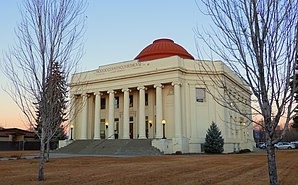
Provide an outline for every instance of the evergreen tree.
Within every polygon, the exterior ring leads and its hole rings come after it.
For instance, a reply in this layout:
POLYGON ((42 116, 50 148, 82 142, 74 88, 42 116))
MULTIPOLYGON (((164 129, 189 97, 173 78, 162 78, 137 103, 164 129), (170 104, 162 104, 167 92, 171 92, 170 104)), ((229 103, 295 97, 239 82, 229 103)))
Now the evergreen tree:
MULTIPOLYGON (((46 80, 45 92, 42 97, 45 99, 49 110, 48 110, 51 114, 45 115, 48 117, 42 119, 47 119, 51 122, 47 125, 42 125, 48 128, 45 134, 45 138, 47 146, 47 154, 49 151, 50 141, 54 141, 56 142, 60 139, 65 139, 65 133, 62 124, 66 119, 66 110, 67 102, 66 97, 67 89, 67 85, 65 77, 64 72, 58 62, 55 62, 50 68, 51 73, 50 73, 46 80)), ((41 103, 36 103, 36 123, 35 130, 39 133, 41 133, 41 121, 42 117, 40 113, 41 103)))
MULTIPOLYGON (((291 126, 293 127, 291 128, 295 128, 298 129, 298 116, 296 116, 293 118, 294 122, 291 126)), ((296 107, 296 109, 297 109, 297 108, 296 107)))
POLYGON ((221 132, 217 126, 213 121, 211 125, 207 132, 204 145, 204 149, 206 153, 221 153, 225 150, 223 148, 224 142, 224 140, 221 135, 221 132))

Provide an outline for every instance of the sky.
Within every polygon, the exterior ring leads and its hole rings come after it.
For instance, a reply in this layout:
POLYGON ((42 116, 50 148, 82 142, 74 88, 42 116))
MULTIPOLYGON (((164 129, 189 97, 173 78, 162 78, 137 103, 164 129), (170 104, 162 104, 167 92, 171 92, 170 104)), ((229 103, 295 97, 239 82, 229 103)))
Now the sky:
MULTIPOLYGON (((111 0, 107 1, 95 0, 89 0, 88 7, 86 11, 87 20, 86 25, 86 31, 84 37, 84 43, 85 53, 78 67, 80 71, 92 70, 98 68, 98 66, 120 62, 132 60, 137 56, 142 49, 157 39, 162 38, 170 38, 183 47, 196 58, 198 57, 194 29, 204 27, 210 24, 210 19, 201 13, 198 7, 205 8, 197 0, 198 6, 195 0, 133 0, 119 1, 111 0)), ((10 0, 8 1, 0 1, 0 21, 1 25, 0 30, 0 61, 1 65, 6 65, 3 62, 3 53, 7 52, 10 46, 13 46, 17 40, 14 31, 20 21, 19 4, 23 1, 17 0, 10 0)), ((21 112, 9 96, 3 89, 7 89, 8 81, 0 70, 0 126, 8 128, 15 127, 22 128, 26 128, 26 124, 21 112)), ((203 47, 202 42, 198 45, 203 47)))

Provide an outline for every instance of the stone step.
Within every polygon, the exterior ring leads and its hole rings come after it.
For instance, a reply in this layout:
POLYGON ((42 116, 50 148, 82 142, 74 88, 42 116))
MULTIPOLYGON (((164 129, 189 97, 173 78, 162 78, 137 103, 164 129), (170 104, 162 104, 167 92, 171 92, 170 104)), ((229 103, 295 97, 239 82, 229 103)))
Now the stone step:
POLYGON ((79 152, 88 146, 94 141, 91 140, 77 140, 73 142, 65 147, 59 149, 54 152, 63 153, 77 153, 79 152))
POLYGON ((69 145, 58 150, 57 151, 57 152, 62 153, 66 153, 87 154, 110 155, 160 155, 164 154, 157 149, 152 146, 151 145, 151 139, 118 139, 108 140, 104 139, 102 140, 79 140, 75 141, 69 145))

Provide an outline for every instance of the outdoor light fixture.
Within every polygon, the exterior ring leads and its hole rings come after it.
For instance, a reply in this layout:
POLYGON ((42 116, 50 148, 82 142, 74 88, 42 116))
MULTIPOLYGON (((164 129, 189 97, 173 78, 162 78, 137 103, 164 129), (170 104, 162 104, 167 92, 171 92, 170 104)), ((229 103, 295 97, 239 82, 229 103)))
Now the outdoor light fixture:
POLYGON ((150 129, 152 126, 152 122, 153 121, 149 120, 150 129))
POLYGON ((108 122, 105 122, 105 127, 108 128, 108 122))
POLYGON ((70 138, 71 136, 70 140, 73 140, 73 133, 74 125, 72 123, 70 126, 71 131, 70 129, 71 134, 70 132, 70 138))
POLYGON ((166 120, 162 120, 163 130, 163 138, 161 139, 166 139, 165 134, 165 128, 166 120))

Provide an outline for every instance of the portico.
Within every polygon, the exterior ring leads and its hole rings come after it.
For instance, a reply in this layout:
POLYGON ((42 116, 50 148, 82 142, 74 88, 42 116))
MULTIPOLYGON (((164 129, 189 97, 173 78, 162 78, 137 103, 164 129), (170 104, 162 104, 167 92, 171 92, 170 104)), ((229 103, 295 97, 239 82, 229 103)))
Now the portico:
MULTIPOLYGON (((75 138, 80 139, 115 139, 115 134, 118 134, 117 139, 130 139, 131 131, 130 126, 131 128, 130 122, 133 123, 133 134, 132 138, 137 139, 158 138, 162 138, 163 129, 162 122, 165 118, 163 114, 163 90, 165 86, 168 89, 174 89, 174 95, 177 91, 174 101, 174 106, 177 105, 171 115, 175 115, 175 120, 181 120, 181 111, 179 106, 181 106, 180 83, 174 82, 169 82, 164 84, 158 83, 145 86, 139 86, 127 88, 127 87, 104 90, 99 90, 84 92, 81 94, 75 94, 72 100, 73 104, 81 104, 81 112, 78 113, 81 114, 80 128, 80 132, 76 132, 75 138), (94 109, 94 121, 88 120, 88 116, 94 109), (108 123, 108 128, 103 127, 103 125, 108 123), (153 99, 154 101, 149 103, 148 99, 153 99), (105 133, 104 137, 99 134, 104 132, 105 133), (92 128, 93 132, 87 132, 92 128), (102 103, 101 101, 105 101, 107 103, 102 103), (133 101, 129 99, 133 97, 133 101), (100 106, 104 104, 104 108, 100 106), (118 120, 116 123, 115 119, 118 120)), ((175 132, 175 137, 182 137, 181 121, 176 121, 172 123, 172 125, 175 132)))

